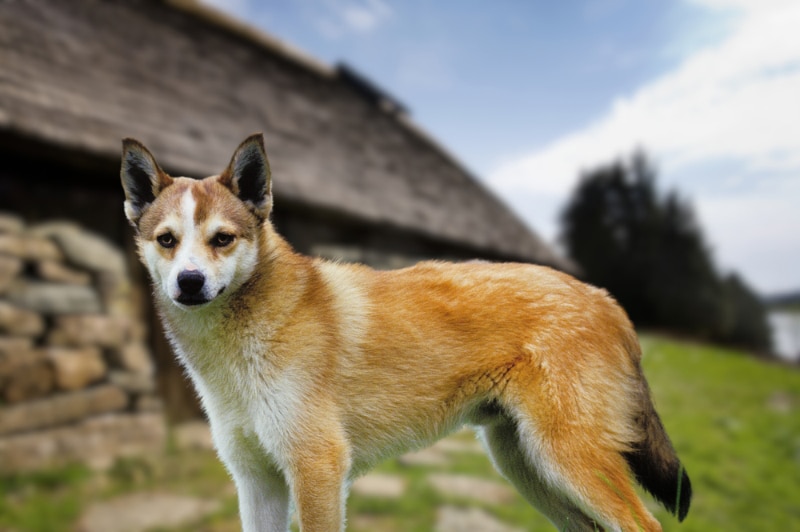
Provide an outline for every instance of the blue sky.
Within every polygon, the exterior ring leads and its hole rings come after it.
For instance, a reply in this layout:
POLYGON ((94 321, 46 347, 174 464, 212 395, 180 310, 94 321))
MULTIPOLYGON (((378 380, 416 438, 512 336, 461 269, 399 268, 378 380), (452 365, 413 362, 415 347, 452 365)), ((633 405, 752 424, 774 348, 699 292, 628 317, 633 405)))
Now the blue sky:
POLYGON ((547 240, 556 241, 558 229, 557 217, 582 169, 629 155, 637 146, 648 150, 657 164, 663 189, 676 188, 692 201, 721 271, 737 270, 759 291, 767 294, 800 288, 800 30, 800 3, 795 0, 497 0, 493 2, 472 0, 210 0, 206 1, 330 65, 344 60, 409 107, 412 119, 431 134, 547 240))

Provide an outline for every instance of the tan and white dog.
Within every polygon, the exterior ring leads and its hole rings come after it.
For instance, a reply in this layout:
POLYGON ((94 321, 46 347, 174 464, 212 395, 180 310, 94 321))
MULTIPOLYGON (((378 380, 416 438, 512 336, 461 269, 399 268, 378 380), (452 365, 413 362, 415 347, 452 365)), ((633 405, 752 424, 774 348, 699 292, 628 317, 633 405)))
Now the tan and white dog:
POLYGON ((201 180, 168 177, 141 142, 124 139, 121 177, 126 196, 125 213, 135 229, 139 253, 152 278, 157 306, 175 351, 191 377, 210 421, 215 444, 237 487, 243 530, 286 531, 293 501, 303 532, 344 530, 348 483, 380 460, 430 443, 465 424, 474 426, 498 470, 561 530, 662 530, 632 488, 632 476, 682 520, 692 498, 690 484, 655 411, 640 365, 640 346, 625 312, 604 292, 551 269, 532 265, 429 262, 391 273, 311 258, 295 253, 268 222, 272 203, 270 172, 261 134, 245 139, 222 174, 201 180))

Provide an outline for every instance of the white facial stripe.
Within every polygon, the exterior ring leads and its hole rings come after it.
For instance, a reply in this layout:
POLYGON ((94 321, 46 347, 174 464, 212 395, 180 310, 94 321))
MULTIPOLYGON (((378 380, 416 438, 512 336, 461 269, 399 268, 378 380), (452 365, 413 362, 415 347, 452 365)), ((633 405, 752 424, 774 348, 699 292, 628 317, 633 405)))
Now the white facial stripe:
POLYGON ((181 199, 180 205, 181 213, 181 218, 184 225, 184 229, 189 230, 194 230, 194 219, 196 208, 196 202, 192 193, 192 189, 188 188, 184 193, 181 199))
POLYGON ((179 231, 180 247, 173 260, 169 276, 165 281, 168 283, 166 288, 171 297, 176 298, 180 292, 177 282, 178 275, 185 270, 199 270, 204 274, 202 265, 197 264, 195 242, 197 229, 194 223, 194 216, 197 205, 190 189, 187 189, 181 198, 179 212, 174 215, 177 220, 176 225, 179 231))
POLYGON ((194 250, 196 234, 197 229, 194 222, 195 213, 197 205, 190 188, 182 196, 180 204, 182 228, 183 232, 181 240, 183 244, 176 259, 176 265, 181 269, 187 269, 188 263, 192 262, 192 255, 195 255, 194 250))

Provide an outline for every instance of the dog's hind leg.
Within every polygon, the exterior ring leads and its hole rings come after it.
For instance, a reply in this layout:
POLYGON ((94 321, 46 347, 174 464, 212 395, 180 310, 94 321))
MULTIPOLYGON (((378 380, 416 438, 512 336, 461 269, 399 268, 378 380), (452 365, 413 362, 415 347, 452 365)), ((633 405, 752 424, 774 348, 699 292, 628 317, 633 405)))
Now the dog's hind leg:
POLYGON ((522 444, 515 421, 508 417, 500 416, 492 422, 479 428, 478 432, 497 470, 511 483, 529 503, 540 511, 562 532, 591 532, 603 530, 596 522, 585 514, 574 504, 551 487, 536 467, 531 465, 531 461, 522 444))
POLYGON ((498 424, 484 428, 485 439, 495 462, 499 468, 530 502, 548 516, 560 530, 609 530, 631 532, 661 532, 661 526, 644 506, 633 489, 630 471, 623 455, 617 450, 606 448, 597 436, 588 433, 578 424, 572 424, 560 434, 556 431, 537 430, 536 418, 527 412, 524 416, 510 416, 498 424))

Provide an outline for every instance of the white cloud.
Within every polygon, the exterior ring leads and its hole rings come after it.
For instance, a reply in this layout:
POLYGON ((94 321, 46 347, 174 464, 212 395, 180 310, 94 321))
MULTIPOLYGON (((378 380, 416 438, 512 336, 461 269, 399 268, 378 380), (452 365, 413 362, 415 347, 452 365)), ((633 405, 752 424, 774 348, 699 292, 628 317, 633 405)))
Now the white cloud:
POLYGON ((532 152, 511 159, 490 174, 489 181, 507 197, 538 196, 536 212, 517 204, 518 211, 547 236, 553 238, 555 211, 563 204, 578 178, 579 171, 631 153, 636 147, 644 147, 659 163, 662 182, 692 196, 722 265, 739 269, 763 291, 800 286, 800 273, 792 274, 787 267, 779 278, 763 267, 764 258, 796 264, 800 261, 800 207, 800 189, 791 183, 800 183, 800 25, 800 1, 692 0, 710 8, 740 10, 739 20, 725 40, 689 55, 677 68, 610 104, 608 111, 592 124, 532 152), (713 175, 714 169, 724 167, 727 172, 735 166, 737 175, 713 175), (719 184, 736 177, 741 186, 732 188, 719 184))
POLYGON ((768 9, 781 8, 796 2, 796 0, 689 0, 690 3, 694 3, 708 8, 720 10, 729 9, 736 9, 742 11, 762 11, 768 9))
POLYGON ((328 38, 339 38, 347 34, 363 34, 372 32, 391 18, 392 10, 384 0, 326 0, 318 5, 314 4, 313 10, 311 3, 306 7, 319 31, 328 38))
POLYGON ((338 2, 340 11, 340 17, 349 28, 359 32, 368 32, 373 30, 385 21, 391 14, 391 8, 381 0, 366 0, 363 2, 338 2))

